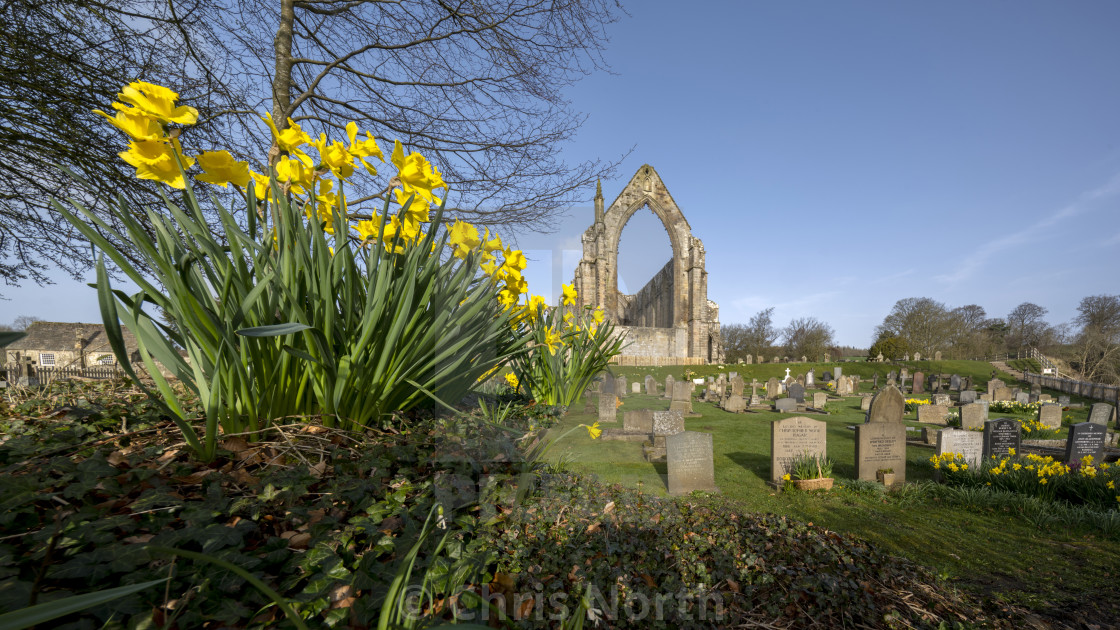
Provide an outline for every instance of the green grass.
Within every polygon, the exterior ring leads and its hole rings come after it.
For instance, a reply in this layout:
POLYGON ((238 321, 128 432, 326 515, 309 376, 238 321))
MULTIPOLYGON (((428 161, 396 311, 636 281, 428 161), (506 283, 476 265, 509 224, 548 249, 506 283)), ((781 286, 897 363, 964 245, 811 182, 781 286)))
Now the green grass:
MULTIPOLYGON (((1038 529, 1027 512, 996 503, 990 506, 952 503, 919 491, 881 492, 865 483, 855 483, 854 432, 846 427, 864 421, 857 396, 829 404, 833 415, 811 417, 827 422, 828 455, 833 459, 837 489, 828 493, 779 492, 767 484, 770 474, 770 422, 797 414, 760 413, 731 415, 708 403, 693 401, 693 408, 702 417, 686 419, 686 430, 713 433, 715 480, 722 493, 745 511, 774 513, 793 516, 836 531, 855 534, 921 564, 967 588, 999 601, 1040 609, 1074 601, 1105 588, 1099 577, 1120 568, 1120 540, 1106 540, 1074 522, 1067 526, 1038 529)), ((570 435, 552 450, 553 461, 562 461, 575 470, 592 473, 607 483, 618 483, 666 497, 665 465, 644 462, 640 443, 592 441, 584 431, 570 435)), ((907 482, 912 484, 932 481, 932 471, 927 462, 934 449, 911 444, 907 446, 907 482)), ((984 387, 991 365, 978 362, 942 361, 942 373, 973 375, 978 389, 984 387)), ((626 409, 667 409, 669 401, 656 397, 630 394, 619 411, 619 424, 626 409)), ((784 375, 786 364, 756 366, 725 366, 724 372, 736 369, 746 379, 784 375)), ((632 379, 650 372, 661 381, 667 372, 679 377, 684 367, 614 369, 632 379)), ((843 364, 845 372, 868 376, 891 369, 885 364, 843 364)), ((577 424, 595 422, 593 414, 571 413, 554 429, 557 433, 577 424)), ((1086 409, 1066 411, 1067 423, 1085 420, 1086 409)), ((702 375, 719 373, 718 365, 690 368, 702 375)), ((789 365, 794 375, 808 369, 807 364, 789 365)), ((905 418, 908 425, 918 426, 912 413, 905 418)), ((816 364, 820 374, 826 364, 816 364)))

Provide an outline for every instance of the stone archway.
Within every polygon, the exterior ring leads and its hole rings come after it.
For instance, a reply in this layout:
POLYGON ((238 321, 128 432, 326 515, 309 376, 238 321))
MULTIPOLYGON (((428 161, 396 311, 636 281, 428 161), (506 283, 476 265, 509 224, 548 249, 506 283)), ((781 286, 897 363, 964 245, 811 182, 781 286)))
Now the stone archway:
POLYGON ((578 305, 600 306, 630 342, 623 357, 644 357, 655 363, 673 359, 689 359, 691 363, 721 361, 723 354, 719 335, 718 306, 707 298, 705 256, 702 242, 692 234, 690 225, 653 167, 647 164, 642 166, 606 210, 600 186, 595 197, 595 222, 582 236, 583 256, 576 270, 573 282, 579 294, 578 305), (618 247, 623 229, 636 211, 649 207, 662 223, 669 237, 673 253, 672 259, 643 287, 633 295, 622 295, 618 289, 618 247))

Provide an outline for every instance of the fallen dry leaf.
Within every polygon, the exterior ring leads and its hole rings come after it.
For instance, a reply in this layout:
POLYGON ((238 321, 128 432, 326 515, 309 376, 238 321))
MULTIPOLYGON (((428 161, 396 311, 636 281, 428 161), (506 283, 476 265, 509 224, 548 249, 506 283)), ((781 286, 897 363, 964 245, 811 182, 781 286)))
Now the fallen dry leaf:
POLYGON ((109 464, 115 467, 123 463, 127 463, 128 459, 127 455, 123 450, 118 450, 113 452, 105 459, 109 464))

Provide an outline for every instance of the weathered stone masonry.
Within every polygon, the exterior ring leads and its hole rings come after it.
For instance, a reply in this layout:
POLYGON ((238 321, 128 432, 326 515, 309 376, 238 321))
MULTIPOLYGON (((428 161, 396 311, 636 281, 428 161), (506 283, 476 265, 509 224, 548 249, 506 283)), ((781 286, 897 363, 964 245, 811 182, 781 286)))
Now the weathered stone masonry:
POLYGON ((643 165, 606 211, 600 187, 595 198, 595 222, 582 236, 583 256, 575 272, 573 283, 579 294, 578 307, 587 305, 603 308, 605 315, 619 326, 619 333, 625 335, 630 345, 623 351, 623 359, 631 358, 626 364, 636 364, 633 357, 645 357, 651 360, 688 359, 692 362, 722 362, 723 356, 718 317, 718 306, 707 298, 707 278, 703 243, 692 235, 690 226, 653 167, 643 165), (633 214, 648 206, 661 221, 669 235, 674 258, 634 295, 623 295, 618 292, 618 247, 622 231, 633 214))

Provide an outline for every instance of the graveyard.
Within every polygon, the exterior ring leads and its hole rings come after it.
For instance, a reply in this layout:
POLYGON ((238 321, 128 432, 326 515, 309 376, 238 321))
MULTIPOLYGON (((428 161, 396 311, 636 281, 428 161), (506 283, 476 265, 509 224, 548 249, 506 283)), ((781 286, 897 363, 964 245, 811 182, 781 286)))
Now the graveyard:
MULTIPOLYGON (((1011 469, 1013 461, 1046 472, 1091 454, 1095 465, 1116 457, 1113 408, 1096 400, 1062 397, 1063 406, 1038 399, 1059 400, 1060 392, 1028 388, 1004 372, 992 380, 990 363, 945 360, 938 365, 918 361, 885 366, 867 363, 729 365, 688 367, 698 380, 678 430, 711 437, 710 492, 690 495, 689 502, 715 502, 729 510, 785 516, 869 541, 878 549, 918 563, 946 580, 947 584, 994 604, 1052 620, 1064 611, 1100 618, 1117 613, 1112 604, 1100 604, 1120 555, 1120 523, 1111 489, 1100 488, 1107 496, 1055 503, 1018 491, 1011 469), (798 491, 781 478, 788 469, 778 461, 794 452, 818 449, 829 457, 835 485, 828 491, 798 491), (887 371, 902 367, 910 373, 905 396, 893 392, 878 405, 902 416, 898 422, 871 422, 876 373, 880 390, 888 389, 887 371), (814 370, 816 387, 802 387, 792 377, 787 391, 767 396, 765 383, 784 378, 788 368, 793 376, 814 370), (837 397, 831 380, 822 383, 820 375, 837 367, 860 382, 849 395, 837 397), (929 392, 928 374, 952 375, 952 385, 972 383, 973 390, 929 392), (1003 464, 980 478, 961 471, 966 461, 975 472, 985 456, 1003 464), (894 485, 888 489, 876 481, 875 472, 893 467, 894 485), (1004 396, 1004 386, 1012 401, 987 401, 989 388, 1004 396), (1020 428, 1031 425, 1050 439, 1038 440, 1020 428), (913 374, 921 373, 923 393, 914 392, 913 374), (1018 403, 1010 392, 1021 387, 1026 393, 1018 403), (791 391, 809 402, 801 403, 786 397, 791 391), (823 409, 812 400, 827 394, 823 409), (725 386, 722 396, 708 394, 725 386), (935 462, 943 451, 952 455, 935 462)), ((606 442, 575 434, 554 450, 553 461, 577 472, 594 474, 601 481, 656 496, 671 496, 677 472, 669 458, 650 458, 636 438, 609 439, 634 432, 632 419, 652 409, 654 416, 685 405, 664 396, 666 377, 679 389, 682 367, 614 367, 611 371, 633 383, 659 384, 657 388, 630 388, 617 407, 615 420, 577 408, 554 429, 599 420, 606 442)))

